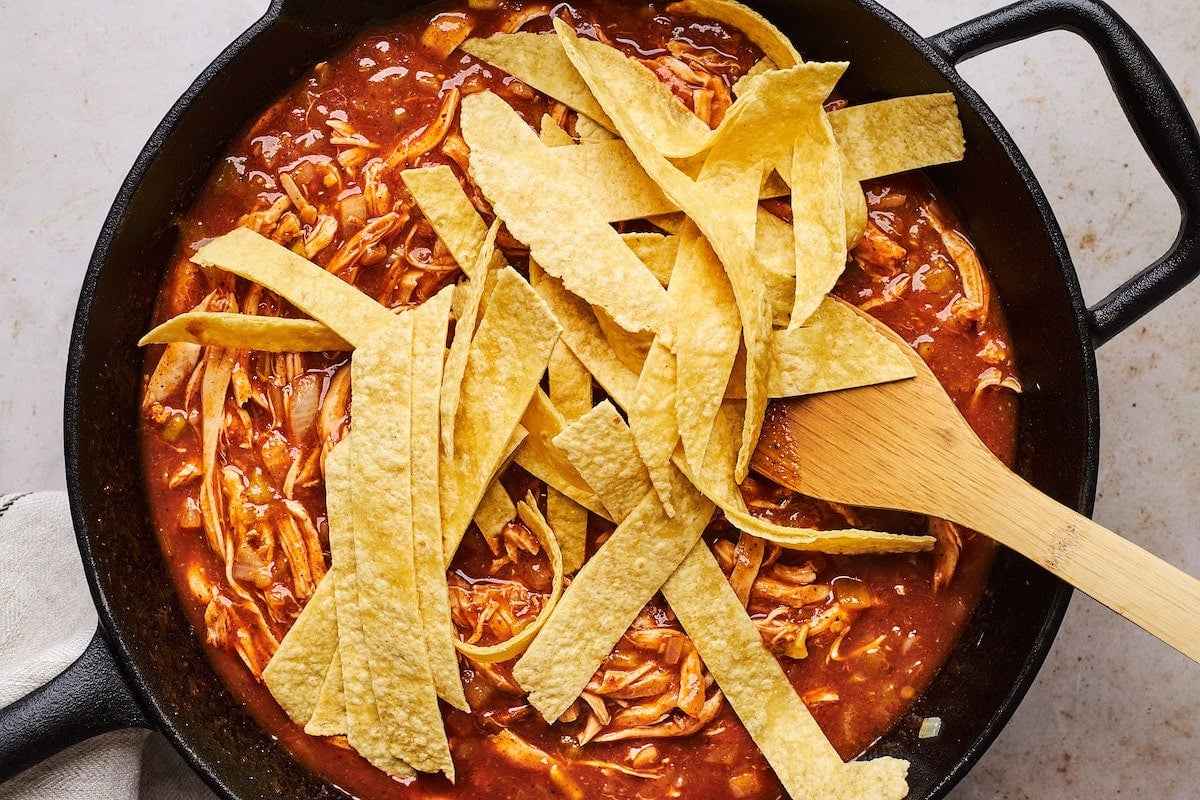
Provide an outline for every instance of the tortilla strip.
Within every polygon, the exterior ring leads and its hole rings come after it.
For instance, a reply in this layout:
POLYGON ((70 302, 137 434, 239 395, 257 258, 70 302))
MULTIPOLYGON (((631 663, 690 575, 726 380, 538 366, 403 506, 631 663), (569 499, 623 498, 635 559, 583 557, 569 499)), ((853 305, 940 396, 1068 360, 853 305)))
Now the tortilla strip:
MULTIPOLYGON (((593 397, 592 379, 586 368, 571 351, 561 338, 552 352, 548 368, 549 396, 552 406, 562 414, 564 422, 577 419, 591 409, 593 397)), ((585 556, 588 519, 587 509, 553 486, 548 486, 546 519, 557 537, 562 554, 564 572, 574 573, 582 566, 585 556)))
POLYGON ((529 694, 529 701, 548 722, 556 721, 572 704, 634 619, 696 542, 712 516, 713 506, 676 473, 672 494, 677 509, 674 519, 666 516, 654 491, 647 492, 631 514, 620 523, 612 535, 578 572, 541 631, 514 667, 513 677, 529 694))
POLYGON ((961 160, 965 151, 963 133, 954 96, 948 92, 895 98, 871 103, 849 106, 829 113, 828 117, 839 146, 847 158, 849 177, 859 181, 924 167, 961 160))
POLYGON ((326 498, 330 548, 334 566, 329 575, 333 576, 337 608, 337 623, 346 709, 346 736, 351 746, 374 766, 395 777, 410 777, 415 774, 411 767, 391 754, 376 702, 365 636, 360 612, 358 570, 355 546, 351 467, 353 459, 352 442, 357 435, 353 432, 330 451, 325 461, 326 498))
POLYGON ((561 330, 546 306, 521 275, 508 267, 499 271, 491 297, 470 346, 455 421, 454 446, 450 454, 443 453, 440 496, 445 560, 448 566, 483 495, 507 453, 507 446, 539 383, 561 330))
POLYGON ((615 522, 627 517, 642 500, 650 479, 645 465, 639 457, 633 434, 610 401, 606 400, 567 426, 554 439, 554 444, 561 449, 574 467, 595 490, 615 522))
POLYGON ((481 646, 455 639, 454 645, 463 655, 477 662, 494 663, 510 660, 522 654, 552 613, 561 595, 564 575, 562 556, 556 537, 537 507, 535 498, 531 494, 516 506, 521 520, 534 535, 545 550, 552 570, 552 584, 550 593, 538 615, 518 632, 505 641, 493 645, 481 646))
POLYGON ((899 800, 907 794, 907 761, 886 757, 844 764, 798 695, 776 658, 767 650, 758 631, 742 607, 721 568, 705 544, 699 542, 662 587, 663 594, 732 707, 790 795, 818 800, 899 800))
POLYGON ((395 314, 361 291, 290 250, 248 229, 238 228, 210 241, 191 258, 192 262, 205 267, 215 267, 255 282, 276 293, 305 313, 326 325, 345 341, 358 345, 375 331, 394 320, 395 314))
POLYGON ((680 312, 676 335, 676 359, 677 381, 675 404, 676 424, 690 472, 696 473, 701 470, 708 441, 726 386, 744 391, 744 381, 731 381, 730 377, 739 349, 740 320, 732 288, 720 262, 708 243, 690 223, 680 234, 681 243, 677 263, 672 276, 672 289, 678 293, 680 312))
POLYGON ((414 554, 412 471, 410 439, 412 394, 410 365, 414 318, 410 311, 359 344, 351 363, 354 398, 354 449, 351 469, 355 544, 359 587, 359 606, 378 711, 391 752, 421 772, 444 772, 452 781, 454 767, 442 721, 423 630, 414 554))
POLYGON ((267 352, 314 352, 351 350, 352 346, 324 324, 313 320, 280 318, 228 312, 193 312, 183 313, 160 324, 140 339, 138 345, 178 342, 255 350, 267 352))
MULTIPOLYGON (((314 736, 347 735, 348 727, 340 646, 335 651, 311 716, 304 726, 305 733, 314 736)), ((334 623, 336 627, 336 599, 334 623)), ((336 580, 331 577, 330 584, 336 580)))
POLYGON ((621 408, 628 408, 634 400, 638 375, 627 367, 610 347, 593 311, 587 303, 564 289, 560 281, 545 274, 536 263, 530 262, 530 278, 536 292, 543 299, 562 328, 562 339, 613 401, 621 408))
POLYGON ((677 255, 680 241, 677 235, 639 232, 621 234, 622 239, 655 276, 664 287, 668 285, 677 255))
POLYGON ((656 337, 640 374, 633 405, 627 412, 629 428, 634 438, 639 456, 647 468, 650 479, 668 517, 675 516, 671 495, 671 459, 680 437, 676 419, 676 356, 656 337))
MULTIPOLYGON (((457 177, 449 166, 438 165, 404 170, 399 174, 420 209, 452 256, 464 271, 475 265, 488 232, 488 227, 464 191, 457 177)), ((491 267, 497 269, 503 266, 503 258, 496 253, 491 267)))
POLYGON ((495 240, 500 224, 498 219, 486 231, 473 262, 463 268, 467 278, 461 302, 455 312, 457 317, 454 334, 444 366, 439 407, 442 423, 440 440, 443 453, 448 454, 452 452, 457 411, 461 400, 462 382, 481 306, 489 289, 488 280, 490 267, 496 254, 495 240))
POLYGON ((473 518, 483 537, 490 545, 497 541, 503 530, 504 526, 516 518, 517 509, 507 491, 497 477, 489 483, 484 495, 475 511, 473 518))
POLYGON ((575 140, 548 114, 543 114, 540 122, 539 137, 544 145, 550 148, 575 145, 575 140))
POLYGON ((415 566, 421 618, 434 686, 440 699, 469 714, 470 708, 464 693, 454 644, 457 639, 451 617, 441 526, 439 491, 439 398, 452 293, 451 287, 447 287, 412 311, 413 327, 410 367, 412 377, 410 449, 415 566))
POLYGON ((274 698, 293 721, 300 725, 307 723, 315 708, 338 643, 333 580, 322 580, 263 671, 262 679, 274 698))
POLYGON ((564 104, 603 126, 612 129, 607 116, 596 102, 587 86, 566 58, 561 46, 554 37, 524 32, 507 34, 499 33, 486 38, 470 38, 461 45, 462 50, 479 59, 496 66, 542 93, 564 104))
MULTIPOLYGON (((833 297, 827 297, 803 326, 790 330, 773 331, 771 343, 771 371, 767 394, 772 398, 797 396, 869 385, 910 378, 914 373, 910 360, 891 340, 881 334, 851 306, 833 297)), ((731 380, 725 396, 740 399, 741 387, 736 380, 731 380)))
POLYGON ((845 268, 847 257, 847 225, 842 174, 843 160, 837 148, 832 129, 823 109, 818 105, 812 109, 806 131, 794 139, 793 162, 789 183, 792 189, 793 227, 797 284, 788 329, 794 329, 803 324, 832 289, 845 268))
POLYGON ((553 439, 566 427, 566 421, 540 387, 534 394, 521 419, 521 425, 530 433, 516 452, 515 460, 526 471, 580 505, 606 518, 611 518, 609 512, 559 448, 553 444, 553 439))
POLYGON ((465 97, 462 108, 462 134, 471 149, 470 173, 512 235, 530 247, 531 256, 549 273, 563 280, 565 287, 594 305, 603 307, 618 324, 631 332, 650 331, 670 337, 674 319, 671 301, 655 277, 622 241, 616 230, 582 203, 573 176, 556 170, 546 156, 562 148, 546 148, 515 110, 495 93, 483 92, 465 97), (562 236, 563 228, 571 230, 571 236, 562 236))

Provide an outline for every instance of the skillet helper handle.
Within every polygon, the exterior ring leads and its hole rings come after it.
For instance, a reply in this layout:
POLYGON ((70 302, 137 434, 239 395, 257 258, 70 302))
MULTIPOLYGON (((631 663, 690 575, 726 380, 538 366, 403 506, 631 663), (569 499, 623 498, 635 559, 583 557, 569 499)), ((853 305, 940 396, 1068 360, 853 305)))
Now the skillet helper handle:
POLYGON ((1167 253, 1132 277, 1089 310, 1091 334, 1096 346, 1102 345, 1200 275, 1200 135, 1185 103, 1158 61, 1128 24, 1100 0, 1025 0, 961 24, 929 38, 929 44, 953 65, 995 48, 1053 30, 1066 30, 1083 38, 1097 54, 1125 114, 1144 149, 1181 206, 1181 227, 1176 240, 1167 253))
POLYGON ((0 783, 59 752, 86 739, 110 731, 133 727, 150 728, 149 723, 130 691, 99 628, 81 656, 52 680, 0 711, 0 783))

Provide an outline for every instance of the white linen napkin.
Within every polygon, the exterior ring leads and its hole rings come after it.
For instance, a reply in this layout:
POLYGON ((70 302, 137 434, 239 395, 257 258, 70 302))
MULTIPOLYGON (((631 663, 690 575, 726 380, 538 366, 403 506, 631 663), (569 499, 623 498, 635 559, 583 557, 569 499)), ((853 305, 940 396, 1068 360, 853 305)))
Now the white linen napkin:
MULTIPOLYGON (((41 492, 21 495, 0 495, 0 707, 6 706, 56 676, 82 653, 95 631, 97 621, 74 536, 65 492, 41 492)), ((0 786, 0 800, 211 800, 214 796, 159 734, 136 729, 114 732, 85 741, 32 768, 0 786)))

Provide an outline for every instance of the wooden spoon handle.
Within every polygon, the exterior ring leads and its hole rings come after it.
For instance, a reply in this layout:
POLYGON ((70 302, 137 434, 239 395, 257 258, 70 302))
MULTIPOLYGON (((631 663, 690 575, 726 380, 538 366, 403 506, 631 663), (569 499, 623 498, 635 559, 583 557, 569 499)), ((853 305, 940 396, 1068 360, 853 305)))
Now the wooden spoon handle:
POLYGON ((1004 469, 981 495, 965 501, 954 515, 961 522, 991 536, 1019 552, 1195 661, 1200 662, 1200 581, 1104 527, 1047 497, 1015 474, 1004 469))

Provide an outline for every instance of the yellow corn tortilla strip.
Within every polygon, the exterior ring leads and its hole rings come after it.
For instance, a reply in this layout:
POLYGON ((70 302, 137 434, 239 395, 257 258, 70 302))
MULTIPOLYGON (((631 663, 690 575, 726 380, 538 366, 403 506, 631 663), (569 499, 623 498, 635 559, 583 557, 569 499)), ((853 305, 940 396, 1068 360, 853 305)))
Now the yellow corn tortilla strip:
POLYGON ((546 272, 562 279, 566 288, 593 304, 604 308, 618 324, 630 332, 653 331, 669 337, 674 319, 671 302, 655 277, 622 241, 619 235, 606 221, 581 203, 574 178, 553 168, 546 155, 562 148, 546 148, 523 120, 504 100, 490 91, 464 97, 461 114, 462 134, 471 149, 470 173, 512 235, 530 247, 531 255, 546 272), (561 234, 564 229, 572 231, 568 237, 561 234))
POLYGON ((644 232, 622 233, 622 239, 655 276, 663 286, 668 286, 679 247, 679 236, 644 232))
POLYGON ((844 271, 847 257, 847 228, 841 158, 824 110, 817 107, 811 117, 809 129, 794 140, 793 163, 791 175, 793 222, 797 282, 793 308, 789 320, 788 329, 794 329, 802 325, 816 309, 844 271))
POLYGON ((442 721, 423 629, 414 553, 412 471, 410 442, 412 393, 410 364, 413 338, 413 313, 406 313, 359 344, 351 363, 354 400, 352 479, 352 508, 359 591, 359 607, 377 706, 391 752, 420 772, 443 772, 452 781, 454 767, 442 721))
MULTIPOLYGON (((317 702, 308 721, 304 726, 305 733, 314 736, 347 735, 348 728, 340 646, 335 652, 318 696, 317 702)), ((336 605, 335 607, 335 625, 336 623, 336 605)))
POLYGON ((672 480, 671 459, 680 437, 676 419, 676 356, 656 338, 639 377, 633 405, 627 412, 628 424, 636 445, 638 454, 646 467, 652 484, 668 517, 674 516, 674 508, 671 496, 672 480))
POLYGON ((580 201, 587 203, 592 213, 609 222, 615 222, 674 212, 679 209, 646 175, 625 143, 618 138, 604 141, 578 145, 571 148, 549 148, 545 157, 556 172, 571 175, 577 187, 580 201))
MULTIPOLYGON (((837 554, 921 552, 932 548, 935 540, 930 536, 912 536, 858 529, 820 530, 777 525, 751 515, 733 478, 738 438, 745 406, 742 401, 727 400, 722 403, 711 432, 701 473, 687 473, 694 486, 717 505, 730 523, 737 528, 786 548, 837 554)), ((681 469, 685 468, 685 462, 677 455, 675 462, 681 469)))
POLYGON ((262 679, 274 698, 293 721, 300 725, 307 723, 316 705, 337 646, 338 636, 333 580, 322 580, 263 671, 262 679))
POLYGON ((539 137, 544 145, 550 148, 575 145, 575 140, 548 114, 543 114, 540 122, 539 137))
MULTIPOLYGON (((404 170, 399 174, 422 212, 429 221, 438 237, 445 245, 455 260, 464 271, 475 265, 488 233, 488 227, 466 194, 452 169, 444 164, 404 170)), ((493 252, 489 257, 492 267, 497 269, 503 266, 502 257, 493 252)))
POLYGON ((449 286, 409 313, 413 316, 412 350, 410 363, 411 377, 410 437, 415 569, 426 648, 435 688, 439 697, 459 710, 470 711, 461 680, 455 648, 456 637, 450 610, 439 502, 439 399, 452 292, 449 286))
POLYGON ((515 461, 530 474, 586 508, 610 520, 611 515, 560 449, 552 441, 566 427, 566 421, 543 391, 539 387, 534 393, 521 419, 521 425, 528 431, 528 435, 515 454, 515 461))
POLYGON ((638 375, 625 366, 609 345, 591 307, 579 298, 564 289, 560 281, 543 273, 535 262, 530 263, 530 274, 535 290, 545 302, 562 328, 562 339, 614 402, 621 408, 628 408, 634 398, 638 375))
POLYGON ((744 380, 733 382, 729 378, 739 350, 741 325, 735 298, 727 276, 711 247, 691 224, 680 233, 679 257, 672 278, 672 290, 677 293, 680 314, 676 334, 677 389, 675 400, 676 422, 689 470, 694 473, 700 472, 714 422, 727 386, 735 386, 744 393, 744 380))
POLYGON ((211 240, 192 257, 192 262, 205 267, 215 267, 255 282, 276 293, 305 313, 329 327, 341 338, 357 346, 379 328, 390 324, 396 315, 356 288, 288 249, 248 229, 238 228, 229 233, 211 240))
POLYGON ((650 490, 576 575, 536 639, 515 666, 512 675, 529 694, 529 702, 550 722, 557 720, 575 700, 625 631, 698 539, 713 514, 713 504, 694 490, 678 473, 672 493, 677 515, 667 518, 655 493, 650 490))
POLYGON ((790 41, 774 24, 752 9, 741 3, 727 0, 681 0, 666 7, 669 12, 692 14, 710 18, 725 23, 742 32, 771 60, 776 68, 787 68, 803 62, 802 58, 790 41))
POLYGON ((575 123, 576 132, 580 144, 596 143, 611 140, 616 138, 614 133, 584 114, 578 114, 575 123))
POLYGON ((521 654, 542 628, 552 613, 562 593, 564 570, 561 552, 555 535, 538 509, 535 498, 531 494, 516 506, 521 520, 535 536, 546 552, 552 569, 552 584, 550 594, 536 617, 517 633, 503 642, 487 646, 476 645, 455 639, 455 645, 460 653, 477 662, 492 663, 510 660, 521 654))
POLYGON ((948 92, 895 98, 871 103, 849 106, 830 113, 829 120, 840 147, 847 159, 849 177, 858 181, 929 166, 961 160, 964 155, 964 138, 954 96, 948 92))
POLYGON ((403 778, 415 775, 411 767, 391 754, 376 703, 365 636, 359 609, 358 569, 355 547, 351 467, 353 458, 352 441, 356 436, 353 432, 330 451, 325 461, 326 498, 330 548, 334 567, 329 574, 335 582, 338 633, 346 711, 346 734, 349 744, 369 762, 389 775, 403 778))
POLYGON ((440 494, 445 560, 449 564, 483 495, 506 454, 508 444, 543 375, 560 329, 544 303, 520 275, 508 266, 499 272, 488 304, 470 345, 455 421, 453 450, 443 457, 440 494))
POLYGON ((139 346, 156 343, 186 342, 194 344, 241 348, 269 352, 314 352, 351 350, 353 346, 321 322, 302 319, 291 319, 225 312, 193 312, 181 314, 166 321, 149 332, 138 341, 139 346))
MULTIPOLYGON (((876 384, 914 377, 911 362, 899 348, 849 305, 832 297, 827 297, 803 326, 790 330, 777 330, 772 333, 771 356, 771 373, 767 391, 771 398, 796 396, 876 384)), ((735 380, 730 382, 726 397, 739 398, 741 387, 735 380)))
POLYGON ((663 594, 727 699, 790 796, 824 800, 900 800, 908 794, 906 779, 908 762, 890 757, 843 763, 797 693, 776 658, 767 649, 708 547, 701 541, 692 550, 662 588, 663 594))
POLYGON ((534 88, 605 127, 610 127, 607 117, 566 57, 555 37, 524 32, 509 34, 499 33, 486 38, 471 38, 462 44, 461 49, 473 56, 496 66, 534 88))
POLYGON ((474 514, 473 518, 483 537, 491 544, 498 539, 504 527, 516 517, 517 508, 506 490, 497 477, 490 482, 474 514))
MULTIPOLYGON (((549 398, 552 405, 563 416, 564 422, 573 421, 589 411, 593 404, 593 389, 591 375, 561 338, 552 352, 548 370, 549 398)), ((547 489, 547 504, 546 519, 559 542, 565 573, 575 573, 582 565, 585 557, 588 516, 587 509, 550 485, 547 489)))
POLYGON ((620 326, 602 308, 592 307, 595 319, 610 347, 625 366, 634 374, 640 374, 655 336, 652 332, 631 333, 620 326))
POLYGON ((496 253, 495 240, 500 224, 498 219, 485 233, 473 263, 463 269, 468 277, 460 308, 456 309, 457 317, 454 336, 445 360, 439 405, 442 424, 440 441, 443 453, 450 453, 453 447, 456 415, 461 398, 462 384, 472 340, 482 304, 489 289, 488 280, 490 266, 496 253))
POLYGON ((646 466, 639 457, 633 434, 612 403, 606 400, 564 428, 553 440, 596 493, 615 521, 624 520, 641 501, 650 482, 646 466))

